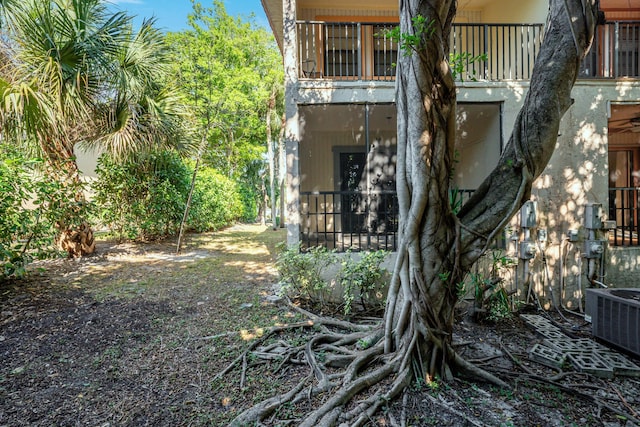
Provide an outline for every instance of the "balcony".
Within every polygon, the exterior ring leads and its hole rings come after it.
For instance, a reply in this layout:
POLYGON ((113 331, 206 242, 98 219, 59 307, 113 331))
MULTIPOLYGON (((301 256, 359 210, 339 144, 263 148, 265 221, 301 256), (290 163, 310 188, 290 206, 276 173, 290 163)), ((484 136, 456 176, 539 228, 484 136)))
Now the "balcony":
POLYGON ((362 192, 358 191, 321 191, 317 192, 302 192, 300 197, 302 222, 301 231, 302 249, 318 246, 322 246, 339 252, 369 250, 385 250, 392 251, 396 250, 397 244, 398 203, 395 191, 362 192))
MULTIPOLYGON (((395 191, 317 191, 300 193, 301 233, 302 250, 307 250, 312 247, 322 246, 337 252, 379 250, 396 251, 398 241, 398 201, 395 191)), ((451 202, 454 209, 470 198, 474 190, 451 190, 451 202)))
MULTIPOLYGON (((399 45, 387 35, 387 31, 395 27, 397 23, 342 23, 311 21, 297 21, 299 79, 342 80, 359 81, 394 80, 399 45)), ((540 49, 543 37, 544 24, 453 24, 450 42, 451 54, 469 58, 486 55, 487 60, 472 62, 468 60, 464 63, 465 75, 459 77, 463 80, 481 80, 492 81, 515 80, 530 80, 535 59, 540 49)), ((580 78, 603 78, 640 77, 640 22, 620 21, 599 26, 593 47, 581 67, 580 78)))
MULTIPOLYGON (((398 237, 398 203, 395 191, 316 191, 300 193, 301 222, 301 239, 303 251, 319 245, 340 252, 350 251, 383 250, 393 251, 397 249, 398 237)), ((609 218, 616 221, 616 228, 610 232, 609 242, 614 246, 640 246, 640 188, 610 188, 609 193, 609 218)), ((451 190, 450 197, 453 210, 457 209, 470 198, 474 190, 451 190)))
POLYGON ((640 77, 640 21, 627 21, 623 22, 611 22, 598 27, 596 37, 589 53, 583 62, 580 77, 585 78, 593 77, 602 78, 640 77))

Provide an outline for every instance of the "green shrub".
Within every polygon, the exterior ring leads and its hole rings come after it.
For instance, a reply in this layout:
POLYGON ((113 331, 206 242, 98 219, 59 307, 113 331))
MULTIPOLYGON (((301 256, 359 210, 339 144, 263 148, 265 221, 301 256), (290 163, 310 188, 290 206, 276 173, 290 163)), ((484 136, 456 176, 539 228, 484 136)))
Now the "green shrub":
POLYGON ((255 189, 244 183, 241 183, 239 188, 241 200, 243 205, 243 212, 242 221, 249 223, 255 222, 257 218, 258 208, 257 201, 259 197, 259 192, 255 189))
POLYGON ((371 309, 382 309, 384 306, 384 296, 383 291, 385 283, 385 277, 386 269, 380 266, 387 254, 387 251, 373 251, 369 252, 362 252, 360 259, 354 260, 349 252, 342 263, 342 269, 338 277, 339 283, 343 286, 344 309, 345 314, 349 314, 353 309, 353 302, 358 295, 360 298, 360 302, 364 310, 371 309))
POLYGON ((0 205, 0 264, 2 268, 0 275, 5 277, 14 276, 22 276, 25 272, 24 268, 29 260, 25 250, 25 239, 29 231, 29 225, 33 223, 33 215, 23 207, 32 189, 32 183, 29 179, 21 162, 9 159, 1 159, 0 164, 0 205))
POLYGON ((201 168, 197 175, 195 189, 189 214, 188 227, 193 230, 200 232, 205 231, 214 231, 238 221, 244 217, 244 206, 238 184, 215 170, 211 168, 201 168))
POLYGON ((118 163, 106 154, 100 157, 96 171, 98 178, 93 186, 99 219, 103 225, 107 226, 120 238, 148 240, 162 238, 176 233, 182 219, 190 185, 191 171, 174 151, 161 151, 118 163))
POLYGON ((503 272, 518 265, 517 261, 503 254, 502 250, 493 250, 491 253, 491 265, 488 277, 480 273, 470 273, 471 286, 474 291, 474 304, 476 320, 487 320, 495 322, 510 318, 512 314, 510 296, 503 284, 503 272))
POLYGON ((63 179, 69 175, 57 170, 51 170, 40 159, 26 159, 10 147, 0 146, 0 192, 3 196, 0 200, 0 277, 20 277, 25 275, 27 264, 34 259, 39 259, 59 255, 54 244, 57 231, 56 224, 64 224, 72 226, 86 219, 89 206, 80 195, 84 189, 82 183, 72 179, 63 179))
POLYGON ((281 282, 283 286, 282 291, 287 294, 311 300, 317 300, 321 305, 325 305, 326 295, 329 290, 329 284, 322 278, 322 274, 326 267, 335 262, 335 254, 322 247, 314 247, 309 249, 308 252, 301 252, 299 245, 286 248, 283 243, 281 246, 282 251, 276 261, 276 267, 280 275, 281 282))
MULTIPOLYGON (((301 252, 299 245, 283 249, 276 261, 276 267, 279 273, 283 292, 294 297, 300 297, 319 304, 322 308, 327 304, 326 297, 331 290, 331 286, 324 277, 327 267, 337 262, 337 255, 323 247, 314 247, 305 252, 301 252)), ((346 254, 341 263, 341 270, 337 272, 336 283, 343 287, 342 302, 345 315, 351 313, 354 309, 354 302, 357 297, 364 310, 372 309, 377 310, 384 308, 384 292, 387 270, 380 266, 387 254, 386 251, 362 252, 357 260, 352 254, 346 254)))

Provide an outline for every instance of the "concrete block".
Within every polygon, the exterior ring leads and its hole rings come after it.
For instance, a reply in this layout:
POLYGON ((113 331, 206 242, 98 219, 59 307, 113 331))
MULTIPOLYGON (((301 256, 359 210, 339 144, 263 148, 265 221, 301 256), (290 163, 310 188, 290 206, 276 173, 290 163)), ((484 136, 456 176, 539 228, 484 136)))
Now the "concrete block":
POLYGON ((536 329, 537 333, 544 337, 545 339, 556 340, 570 340, 570 337, 569 337, 563 333, 558 330, 544 329, 536 329))
POLYGON ((568 362, 571 362, 575 369, 581 372, 585 372, 598 377, 610 379, 614 377, 614 369, 609 365, 595 353, 591 352, 567 352, 566 354, 568 362))
POLYGON ((597 351, 610 351, 609 348, 589 338, 583 338, 579 339, 575 339, 574 341, 586 350, 597 351))
POLYGON ((567 357, 563 353, 551 348, 547 347, 537 343, 528 351, 530 359, 546 366, 554 368, 558 368, 562 367, 567 357))
POLYGON ((547 338, 543 341, 544 345, 555 349, 561 352, 577 352, 590 351, 581 346, 574 340, 566 336, 558 338, 547 338))
POLYGON ((629 360, 621 354, 613 351, 608 351, 598 350, 596 353, 598 357, 604 361, 607 365, 611 367, 616 375, 640 377, 640 367, 629 360))
POLYGON ((538 328, 554 328, 560 330, 554 324, 547 319, 539 315, 521 314, 520 317, 528 324, 532 327, 537 329, 538 328))

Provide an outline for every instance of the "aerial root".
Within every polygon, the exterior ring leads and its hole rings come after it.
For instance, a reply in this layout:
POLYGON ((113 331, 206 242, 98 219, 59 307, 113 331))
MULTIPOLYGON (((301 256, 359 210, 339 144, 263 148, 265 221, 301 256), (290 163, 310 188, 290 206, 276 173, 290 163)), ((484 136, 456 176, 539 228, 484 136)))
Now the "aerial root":
POLYGON ((511 386, 496 376, 489 372, 474 365, 463 358, 455 351, 451 350, 451 354, 453 355, 453 364, 461 370, 469 375, 486 382, 497 386, 504 389, 511 389, 511 386))
POLYGON ((236 365, 246 359, 247 354, 255 349, 270 337, 275 334, 286 330, 302 328, 309 328, 315 325, 311 322, 300 322, 298 323, 282 326, 273 327, 267 330, 265 334, 251 343, 247 349, 235 359, 222 371, 214 377, 213 382, 221 378, 232 370, 233 370, 236 365))
MULTIPOLYGON (((396 371, 399 364, 398 359, 393 363, 387 363, 357 378, 348 378, 354 376, 350 375, 345 376, 345 381, 342 387, 334 392, 321 406, 309 414, 300 425, 300 427, 311 427, 315 426, 324 427, 329 427, 335 425, 340 415, 343 411, 343 407, 358 393, 367 388, 372 387, 391 375, 396 371)), ((360 411, 367 410, 377 403, 377 399, 374 401, 369 401, 368 404, 358 410, 360 411)), ((351 365, 358 365, 359 359, 351 365)), ((374 353, 369 353, 367 356, 371 357, 374 353)))
MULTIPOLYGON (((448 366, 459 368, 478 378, 505 388, 510 387, 497 377, 467 362, 452 349, 447 342, 431 334, 427 338, 419 328, 408 328, 399 340, 400 346, 386 354, 382 328, 373 325, 359 328, 348 322, 331 321, 319 316, 312 315, 312 320, 285 327, 270 328, 264 336, 256 340, 233 362, 218 377, 222 376, 241 363, 243 386, 249 351, 267 361, 279 361, 278 370, 293 361, 307 365, 310 371, 307 377, 298 385, 287 392, 258 403, 240 414, 232 421, 231 426, 258 425, 272 415, 277 419, 277 409, 286 403, 295 405, 308 401, 314 409, 304 415, 303 419, 291 421, 302 427, 345 426, 362 426, 369 422, 381 407, 400 395, 418 373, 429 374, 423 370, 443 364, 445 372, 449 372, 448 366), (318 332, 303 345, 294 347, 280 340, 261 347, 267 338, 280 331, 311 326, 318 332), (431 345, 421 341, 421 337, 425 338, 431 345), (422 365, 416 369, 415 363, 422 365)), ((274 423, 281 425, 285 420, 274 419, 274 423)))
POLYGON ((296 395, 300 393, 311 376, 308 376, 303 380, 294 388, 284 395, 275 396, 263 401, 242 413, 232 421, 231 426, 242 426, 254 424, 256 420, 262 420, 267 415, 274 411, 283 404, 292 400, 296 395))

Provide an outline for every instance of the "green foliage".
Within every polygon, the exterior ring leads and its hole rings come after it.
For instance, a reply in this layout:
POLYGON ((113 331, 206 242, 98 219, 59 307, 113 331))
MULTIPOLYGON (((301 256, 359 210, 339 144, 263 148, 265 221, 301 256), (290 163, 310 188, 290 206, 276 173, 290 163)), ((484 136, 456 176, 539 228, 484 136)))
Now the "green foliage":
POLYGON ((83 183, 70 179, 63 179, 58 171, 46 166, 42 160, 25 158, 15 150, 6 146, 0 146, 0 192, 3 196, 0 200, 0 277, 21 277, 25 275, 27 264, 33 260, 58 255, 54 244, 58 226, 62 223, 73 227, 87 215, 90 205, 84 202, 80 195, 84 189, 83 183))
POLYGON ((138 31, 133 31, 133 17, 121 12, 112 12, 104 0, 33 0, 21 2, 5 2, 1 8, 7 25, 3 29, 3 61, 7 66, 0 67, 0 87, 3 101, 0 105, 0 124, 4 140, 25 142, 30 149, 52 163, 70 160, 76 143, 96 145, 113 153, 122 154, 160 145, 173 146, 182 142, 183 105, 176 93, 173 80, 167 78, 169 53, 164 42, 164 35, 151 20, 144 20, 138 31))
POLYGON ((399 26, 393 28, 385 32, 385 35, 398 43, 400 48, 404 55, 408 56, 415 52, 419 51, 426 41, 432 37, 435 31, 435 20, 428 21, 424 16, 419 15, 412 18, 413 33, 402 33, 399 26))
POLYGON ((476 81, 476 70, 474 64, 486 61, 488 57, 486 53, 474 56, 467 52, 462 52, 460 53, 450 53, 449 63, 451 68, 453 78, 464 81, 464 76, 466 73, 471 81, 476 81), (471 65, 471 70, 468 69, 471 65))
POLYGON ((352 304, 358 294, 360 297, 360 301, 364 309, 367 310, 367 301, 377 301, 378 303, 376 308, 381 309, 384 305, 383 291, 384 285, 384 274, 386 270, 380 266, 387 254, 386 251, 362 252, 360 259, 354 260, 349 252, 342 262, 342 269, 338 277, 338 281, 343 286, 344 310, 344 314, 349 314, 353 309, 352 304))
MULTIPOLYGON (((196 125, 208 143, 203 158, 206 165, 214 168, 233 179, 247 178, 249 165, 256 160, 261 160, 265 151, 266 134, 265 119, 268 109, 268 102, 274 87, 281 87, 284 80, 281 56, 272 34, 252 21, 229 15, 222 1, 214 0, 212 7, 205 7, 196 1, 189 19, 190 30, 167 34, 167 42, 172 50, 173 64, 173 73, 198 121, 196 125)), ((276 102, 279 107, 284 103, 276 102)), ((282 88, 279 92, 282 99, 282 88)))
POLYGON ((335 262, 335 253, 329 251, 324 247, 315 247, 311 248, 306 252, 301 252, 299 245, 286 248, 283 243, 280 248, 282 251, 276 261, 276 267, 280 275, 281 281, 283 285, 283 292, 291 294, 311 300, 318 298, 320 303, 324 305, 325 301, 325 295, 329 288, 329 284, 322 278, 322 274, 326 267, 327 267, 335 262))
POLYGON ((243 182, 239 185, 240 198, 243 206, 242 213, 243 211, 242 221, 250 223, 256 221, 258 206, 257 199, 258 201, 259 194, 255 188, 250 186, 243 182))
MULTIPOLYGON (((337 262, 337 255, 323 247, 314 247, 305 252, 301 252, 300 245, 283 249, 275 262, 283 285, 283 291, 294 296, 306 298, 324 306, 326 302, 326 296, 330 289, 330 285, 323 277, 327 267, 337 262)), ((362 252, 359 258, 354 257, 351 253, 346 254, 340 264, 341 268, 336 274, 336 283, 343 287, 343 308, 345 314, 351 314, 354 302, 358 297, 363 309, 383 309, 384 303, 385 269, 380 265, 388 253, 384 251, 362 252)))
POLYGON ((242 195, 238 184, 212 168, 201 168, 197 175, 194 194, 188 220, 188 227, 198 232, 207 231, 214 231, 229 225, 245 217, 242 195))
POLYGON ((506 269, 513 267, 517 263, 512 259, 505 255, 499 250, 494 250, 491 255, 492 259, 491 269, 488 277, 478 273, 471 273, 471 282, 474 292, 475 307, 478 313, 482 313, 481 318, 493 321, 499 321, 511 317, 512 313, 509 295, 507 291, 502 284, 502 277, 499 275, 506 269))
POLYGON ((29 259, 24 250, 26 244, 22 239, 28 235, 29 227, 35 221, 30 211, 23 208, 24 202, 28 200, 28 194, 31 189, 31 182, 25 172, 24 165, 12 159, 3 159, 0 163, 0 192, 3 196, 0 200, 0 268, 1 266, 0 276, 22 276, 25 272, 24 268, 29 259))
POLYGON ((99 207, 98 215, 101 222, 115 232, 119 238, 138 239, 155 239, 165 237, 176 232, 182 218, 190 185, 191 172, 177 154, 171 151, 161 151, 118 162, 106 154, 100 157, 96 171, 98 179, 93 186, 96 203, 99 207))

